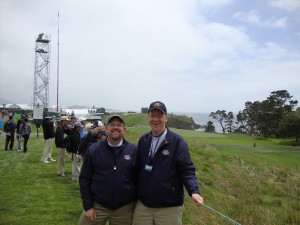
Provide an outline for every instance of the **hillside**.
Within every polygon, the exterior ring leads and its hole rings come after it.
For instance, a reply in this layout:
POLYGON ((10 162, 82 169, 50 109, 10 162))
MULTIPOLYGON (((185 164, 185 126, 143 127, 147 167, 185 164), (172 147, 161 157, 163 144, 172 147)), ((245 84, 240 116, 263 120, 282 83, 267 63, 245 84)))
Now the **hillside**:
MULTIPOLYGON (((247 135, 235 134, 218 134, 170 128, 174 131, 182 135, 189 147, 190 154, 195 165, 198 181, 205 204, 242 224, 252 225, 261 224, 288 224, 293 225, 300 224, 300 148, 278 145, 284 140, 278 139, 270 139, 254 138, 247 135), (257 147, 253 147, 254 141, 257 147)), ((56 177, 56 162, 45 165, 39 162, 45 142, 42 137, 37 138, 33 135, 29 141, 29 151, 25 154, 14 151, 10 152, 0 151, 1 177, 0 202, 0 224, 8 224, 29 225, 33 224, 56 225, 76 224, 82 209, 78 183, 71 182, 71 163, 66 160, 66 178, 56 177)), ((185 200, 185 206, 183 216, 183 225, 206 225, 233 224, 227 220, 213 212, 203 207, 195 207, 190 197, 186 193, 185 200)), ((127 128, 125 138, 137 145, 139 137, 144 133, 150 130, 147 120, 147 114, 128 114, 124 116, 127 128)), ((0 138, 0 146, 4 146, 4 138, 0 138)), ((56 150, 53 146, 53 154, 56 159, 56 150)))

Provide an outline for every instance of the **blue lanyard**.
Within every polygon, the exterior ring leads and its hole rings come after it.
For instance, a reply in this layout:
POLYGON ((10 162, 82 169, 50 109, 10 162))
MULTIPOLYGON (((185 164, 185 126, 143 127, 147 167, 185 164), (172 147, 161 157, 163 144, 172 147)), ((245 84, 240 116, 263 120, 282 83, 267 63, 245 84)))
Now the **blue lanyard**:
POLYGON ((155 149, 156 151, 159 141, 159 137, 156 143, 154 150, 153 147, 153 137, 152 139, 151 144, 148 156, 148 162, 150 162, 154 157, 155 149))
POLYGON ((157 150, 158 144, 160 140, 160 139, 163 135, 165 131, 164 131, 158 136, 156 136, 158 139, 155 145, 155 148, 153 148, 153 138, 152 136, 151 145, 149 150, 148 159, 148 163, 150 163, 154 157, 155 154, 157 150))

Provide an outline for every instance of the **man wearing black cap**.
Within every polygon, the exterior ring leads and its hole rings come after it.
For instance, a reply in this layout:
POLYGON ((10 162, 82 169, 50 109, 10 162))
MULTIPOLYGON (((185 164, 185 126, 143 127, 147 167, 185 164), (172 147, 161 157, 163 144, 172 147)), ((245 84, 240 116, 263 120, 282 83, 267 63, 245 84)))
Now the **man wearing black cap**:
POLYGON ((134 220, 134 225, 164 225, 168 224, 175 225, 181 225, 184 199, 184 186, 198 207, 203 203, 203 199, 199 194, 199 190, 195 173, 195 169, 189 154, 187 145, 183 138, 166 127, 167 117, 167 110, 165 104, 159 101, 150 104, 148 112, 148 122, 151 127, 151 131, 145 134, 139 139, 138 146, 138 154, 139 162, 137 183, 138 191, 138 201, 135 209, 134 220))
POLYGON ((108 119, 106 129, 108 135, 106 139, 91 145, 86 152, 81 172, 79 178, 81 196, 84 210, 79 220, 79 225, 99 224, 105 225, 108 220, 110 225, 131 225, 132 221, 133 213, 136 201, 136 190, 135 181, 137 153, 137 147, 125 140, 123 136, 126 130, 123 118, 118 115, 113 115, 108 119))

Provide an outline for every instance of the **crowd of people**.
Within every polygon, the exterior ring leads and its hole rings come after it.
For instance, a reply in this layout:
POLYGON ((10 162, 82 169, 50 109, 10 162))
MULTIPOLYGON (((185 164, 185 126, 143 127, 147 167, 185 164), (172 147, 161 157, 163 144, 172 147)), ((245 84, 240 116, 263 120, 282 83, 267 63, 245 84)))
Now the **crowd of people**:
MULTIPOLYGON (((169 129, 166 125, 168 116, 165 104, 159 101, 150 103, 147 120, 152 129, 140 137, 137 146, 125 139, 126 125, 125 120, 118 114, 108 117, 106 126, 100 120, 88 126, 84 118, 61 116, 57 124, 50 117, 46 117, 42 125, 44 133, 45 145, 41 159, 42 163, 54 162, 52 151, 52 145, 54 140, 57 152, 57 176, 65 177, 65 161, 66 155, 70 156, 72 163, 72 181, 79 181, 80 193, 83 207, 83 211, 79 219, 78 225, 104 225, 108 222, 112 225, 163 225, 181 225, 184 200, 184 187, 196 205, 200 207, 203 203, 195 173, 195 168, 190 156, 187 145, 183 138, 169 129)), ((15 124, 11 116, 4 125, 4 130, 6 134, 5 150, 13 149, 13 136, 16 129, 17 136, 24 138, 24 152, 27 152, 27 144, 31 131, 31 127, 27 117, 23 117, 15 124)))
POLYGON ((4 123, 3 129, 6 134, 5 147, 5 151, 12 150, 13 150, 15 137, 15 132, 17 137, 18 145, 18 151, 21 151, 22 148, 21 143, 22 139, 23 141, 23 149, 24 153, 26 153, 28 149, 27 144, 32 130, 30 122, 30 120, 27 114, 24 115, 23 114, 16 124, 13 119, 13 115, 9 115, 9 116, 8 120, 4 123))

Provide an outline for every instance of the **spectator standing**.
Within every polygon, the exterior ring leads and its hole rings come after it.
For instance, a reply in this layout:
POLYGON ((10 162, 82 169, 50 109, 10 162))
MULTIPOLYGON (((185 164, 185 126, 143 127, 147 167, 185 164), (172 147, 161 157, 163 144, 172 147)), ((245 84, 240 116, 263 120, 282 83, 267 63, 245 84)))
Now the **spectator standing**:
POLYGON ((79 177, 80 167, 80 162, 79 164, 80 159, 78 157, 78 149, 80 142, 80 132, 83 127, 83 126, 80 122, 76 122, 73 124, 73 128, 68 135, 67 146, 69 145, 68 149, 71 154, 72 168, 72 181, 78 181, 79 177))
POLYGON ((29 121, 29 118, 25 117, 20 127, 20 134, 24 140, 24 152, 25 154, 28 150, 28 141, 32 130, 31 125, 29 121))
POLYGON ((17 121, 16 128, 16 132, 18 144, 18 151, 21 151, 22 147, 21 144, 21 140, 22 136, 20 134, 20 127, 24 120, 24 115, 21 115, 19 120, 17 121))
POLYGON ((72 125, 71 129, 72 129, 74 124, 75 124, 76 121, 77 123, 77 118, 75 116, 71 116, 70 123, 71 127, 72 125))
POLYGON ((50 116, 46 116, 44 120, 42 125, 43 129, 45 144, 44 150, 43 153, 41 160, 44 163, 48 163, 52 161, 57 161, 52 158, 52 147, 54 136, 55 138, 54 122, 50 116))
POLYGON ((165 104, 159 101, 150 104, 148 112, 148 122, 151 127, 151 131, 143 135, 139 140, 138 144, 139 162, 137 183, 138 191, 138 201, 135 209, 134 220, 134 225, 164 225, 168 224, 173 225, 181 225, 184 199, 184 194, 183 185, 198 207, 203 203, 203 199, 199 194, 198 184, 195 174, 195 169, 190 157, 188 150, 188 146, 181 136, 173 132, 166 127, 167 117, 167 110, 165 104))
POLYGON ((9 147, 9 149, 12 150, 14 145, 14 135, 16 127, 16 125, 14 121, 13 120, 13 116, 10 115, 8 120, 4 123, 4 132, 6 133, 5 150, 6 152, 8 149, 8 145, 9 147))
POLYGON ((131 225, 133 212, 136 201, 136 188, 135 184, 137 147, 124 139, 123 136, 126 130, 124 120, 118 115, 114 115, 108 119, 106 130, 108 134, 106 140, 92 144, 86 153, 79 179, 81 196, 84 210, 79 220, 79 225, 87 225, 98 224, 105 225, 108 220, 110 225, 131 225))
POLYGON ((57 175, 63 177, 65 176, 64 170, 66 151, 66 138, 68 134, 69 131, 68 130, 66 127, 69 121, 67 116, 62 116, 59 121, 59 123, 56 129, 55 138, 55 143, 57 150, 58 155, 57 164, 57 175))
POLYGON ((83 127, 82 128, 80 132, 80 138, 83 138, 84 136, 87 132, 87 131, 85 127, 86 119, 84 117, 80 117, 79 119, 78 117, 78 122, 80 122, 83 127))
POLYGON ((80 156, 80 167, 82 167, 82 162, 83 164, 85 154, 90 145, 91 145, 99 141, 105 140, 107 135, 107 132, 105 131, 105 127, 92 126, 90 130, 80 141, 78 152, 80 156))

